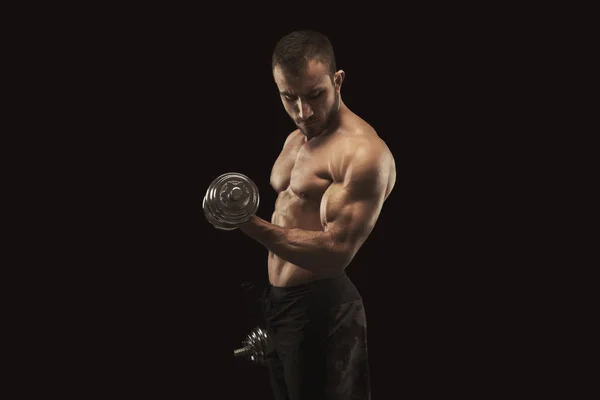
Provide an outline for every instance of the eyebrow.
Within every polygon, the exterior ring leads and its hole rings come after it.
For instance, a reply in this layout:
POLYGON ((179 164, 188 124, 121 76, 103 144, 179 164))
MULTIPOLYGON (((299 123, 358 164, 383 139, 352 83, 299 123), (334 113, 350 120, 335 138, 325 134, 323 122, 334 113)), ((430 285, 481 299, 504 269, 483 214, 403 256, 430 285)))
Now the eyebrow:
MULTIPOLYGON (((319 91, 324 90, 324 87, 320 87, 320 86, 313 89, 309 92, 309 95, 312 95, 319 91)), ((280 91, 280 94, 282 95, 297 96, 288 91, 280 91)))

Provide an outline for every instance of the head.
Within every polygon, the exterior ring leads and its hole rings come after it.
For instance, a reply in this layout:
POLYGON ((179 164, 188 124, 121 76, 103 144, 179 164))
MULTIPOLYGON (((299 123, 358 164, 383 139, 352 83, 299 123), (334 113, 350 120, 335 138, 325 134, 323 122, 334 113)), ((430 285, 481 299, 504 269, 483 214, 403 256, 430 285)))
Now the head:
POLYGON ((333 48, 328 38, 319 32, 309 31, 296 31, 286 35, 279 40, 272 55, 272 72, 285 110, 305 136, 309 139, 319 135, 336 123, 336 119, 341 103, 340 89, 344 78, 344 71, 337 69, 333 48))

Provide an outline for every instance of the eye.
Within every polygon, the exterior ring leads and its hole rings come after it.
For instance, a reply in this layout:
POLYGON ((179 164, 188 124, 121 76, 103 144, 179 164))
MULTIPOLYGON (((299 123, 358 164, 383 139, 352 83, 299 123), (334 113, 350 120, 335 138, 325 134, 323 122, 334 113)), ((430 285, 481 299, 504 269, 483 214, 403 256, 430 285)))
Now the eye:
POLYGON ((286 94, 282 96, 287 100, 290 101, 294 100, 294 96, 291 96, 286 94))
POLYGON ((315 99, 319 97, 320 97, 323 92, 319 92, 313 95, 309 96, 310 99, 315 99))

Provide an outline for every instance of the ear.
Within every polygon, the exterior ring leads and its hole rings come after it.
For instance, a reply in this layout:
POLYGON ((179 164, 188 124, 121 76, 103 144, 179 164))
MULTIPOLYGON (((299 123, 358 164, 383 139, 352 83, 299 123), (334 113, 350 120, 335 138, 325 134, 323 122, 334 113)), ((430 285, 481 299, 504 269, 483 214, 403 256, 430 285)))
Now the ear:
POLYGON ((338 70, 334 75, 334 85, 336 90, 339 90, 341 87, 345 77, 345 72, 342 70, 338 70))

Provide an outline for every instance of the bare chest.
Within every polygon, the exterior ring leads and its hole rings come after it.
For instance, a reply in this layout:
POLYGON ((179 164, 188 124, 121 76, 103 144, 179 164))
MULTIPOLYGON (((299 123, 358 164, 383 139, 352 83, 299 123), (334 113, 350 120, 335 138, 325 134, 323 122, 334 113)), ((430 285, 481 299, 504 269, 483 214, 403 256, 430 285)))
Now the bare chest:
POLYGON ((271 184, 277 192, 290 191, 299 197, 305 199, 320 200, 324 193, 331 184, 331 178, 328 165, 328 153, 326 148, 311 149, 308 145, 297 145, 283 151, 273 167, 271 178, 271 184))

